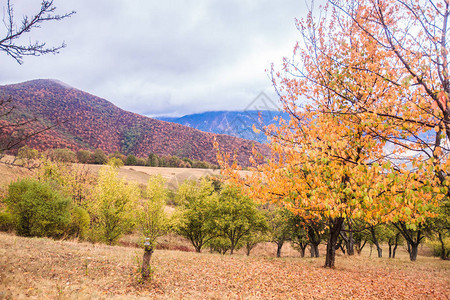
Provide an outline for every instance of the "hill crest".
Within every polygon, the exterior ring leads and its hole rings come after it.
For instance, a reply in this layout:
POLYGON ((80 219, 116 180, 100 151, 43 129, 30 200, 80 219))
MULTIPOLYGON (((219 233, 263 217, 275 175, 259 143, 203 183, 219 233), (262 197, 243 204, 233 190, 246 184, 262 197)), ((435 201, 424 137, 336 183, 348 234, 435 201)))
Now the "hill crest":
POLYGON ((286 120, 289 120, 289 115, 284 112, 269 110, 245 110, 243 111, 212 111, 187 115, 180 117, 157 117, 157 119, 171 122, 191 127, 203 131, 219 134, 225 134, 249 140, 253 140, 262 143, 267 143, 267 136, 262 132, 256 133, 253 129, 253 125, 260 130, 265 126, 276 123, 274 118, 281 117, 286 120))
POLYGON ((248 165, 253 143, 258 147, 262 147, 258 143, 226 135, 209 133, 181 125, 151 118, 123 110, 104 99, 80 90, 54 79, 38 79, 20 83, 0 86, 0 99, 12 98, 15 108, 14 115, 8 118, 16 118, 29 119, 36 117, 41 125, 55 124, 64 120, 68 121, 27 141, 28 146, 41 150, 52 148, 69 148, 75 151, 81 149, 95 149, 99 148, 109 153, 117 151, 142 157, 147 157, 151 152, 160 155, 174 155, 216 163, 216 152, 212 145, 215 137, 223 151, 238 154, 237 160, 243 165, 248 165))

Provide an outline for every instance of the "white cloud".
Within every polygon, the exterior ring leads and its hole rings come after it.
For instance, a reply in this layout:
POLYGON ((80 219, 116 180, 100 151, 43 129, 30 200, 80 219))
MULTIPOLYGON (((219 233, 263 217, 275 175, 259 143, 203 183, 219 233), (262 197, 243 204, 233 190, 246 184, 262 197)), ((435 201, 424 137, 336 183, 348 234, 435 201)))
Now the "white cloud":
MULTIPOLYGON (((294 22, 294 17, 304 17, 307 6, 299 0, 265 1, 189 1, 175 0, 171 1, 119 0, 54 0, 59 13, 76 10, 77 14, 70 18, 57 23, 44 24, 26 37, 46 41, 50 46, 65 41, 68 47, 56 56, 26 57, 24 65, 20 66, 1 52, 2 64, 1 84, 23 81, 39 78, 56 78, 75 87, 107 99, 122 108, 146 115, 182 114, 212 110, 223 110, 242 109, 262 91, 270 91, 271 82, 264 71, 273 63, 280 63, 283 56, 289 56, 298 36, 294 22)), ((17 12, 33 11, 39 7, 36 0, 14 0, 17 12)))

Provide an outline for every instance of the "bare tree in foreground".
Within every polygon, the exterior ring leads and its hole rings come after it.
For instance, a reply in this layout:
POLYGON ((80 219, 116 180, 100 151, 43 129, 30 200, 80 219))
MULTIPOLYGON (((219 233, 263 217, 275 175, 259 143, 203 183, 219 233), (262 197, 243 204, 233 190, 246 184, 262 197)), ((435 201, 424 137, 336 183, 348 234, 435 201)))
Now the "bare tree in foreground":
POLYGON ((3 22, 6 28, 6 35, 0 41, 0 50, 5 52, 20 64, 23 64, 23 56, 38 56, 51 53, 55 54, 60 52, 58 51, 66 46, 64 42, 58 46, 49 46, 44 42, 36 41, 25 44, 20 43, 19 39, 27 34, 33 29, 40 28, 41 23, 49 21, 59 21, 68 17, 69 17, 75 13, 74 11, 60 15, 56 14, 56 8, 53 4, 54 0, 48 1, 42 1, 40 9, 37 13, 30 16, 27 15, 23 16, 20 22, 20 26, 18 26, 14 16, 14 6, 11 2, 11 0, 7 0, 6 7, 3 7, 4 14, 3 17, 3 22))
MULTIPOLYGON (((47 1, 43 0, 39 10, 35 14, 22 16, 19 26, 14 14, 14 6, 11 0, 7 0, 6 5, 3 6, 3 23, 6 29, 6 33, 4 37, 0 39, 0 50, 13 58, 22 65, 24 56, 39 56, 47 54, 57 54, 61 49, 65 47, 65 42, 58 46, 49 46, 44 42, 37 41, 25 43, 20 42, 22 38, 33 29, 40 28, 41 24, 50 21, 59 21, 74 15, 74 11, 60 15, 56 14, 56 8, 53 4, 53 0, 47 1)), ((5 121, 0 123, 0 154, 1 154, 18 146, 23 142, 32 137, 50 129, 62 123, 58 121, 57 123, 47 126, 43 126, 38 123, 36 118, 25 120, 16 120, 5 121)), ((12 114, 15 109, 13 98, 4 94, 0 100, 0 120, 11 119, 12 114)))

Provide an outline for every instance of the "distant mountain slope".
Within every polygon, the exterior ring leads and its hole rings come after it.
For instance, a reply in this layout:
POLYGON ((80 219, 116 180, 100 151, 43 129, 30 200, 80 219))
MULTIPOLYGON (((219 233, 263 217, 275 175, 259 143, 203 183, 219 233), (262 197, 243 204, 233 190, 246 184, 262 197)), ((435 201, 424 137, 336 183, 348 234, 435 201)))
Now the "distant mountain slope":
POLYGON ((265 126, 274 123, 274 117, 281 117, 287 121, 289 118, 288 114, 283 112, 264 110, 260 111, 252 110, 248 111, 216 111, 187 115, 178 118, 168 117, 157 117, 157 119, 175 123, 191 127, 199 130, 219 134, 225 134, 246 139, 253 140, 263 143, 267 142, 267 139, 263 132, 255 133, 253 129, 253 124, 257 129, 261 129, 265 126))
POLYGON ((159 155, 174 155, 207 161, 212 163, 216 163, 216 152, 213 147, 213 141, 215 137, 221 148, 228 152, 236 152, 240 163, 247 166, 253 142, 225 135, 219 135, 200 131, 189 127, 150 118, 122 110, 106 100, 76 89, 55 80, 34 80, 17 84, 0 86, 0 100, 12 97, 15 108, 14 114, 8 117, 27 120, 37 116, 40 123, 47 125, 66 120, 68 121, 27 141, 29 146, 42 150, 50 148, 93 149, 99 148, 109 153, 117 151, 142 157, 146 157, 150 153, 155 153, 159 155))

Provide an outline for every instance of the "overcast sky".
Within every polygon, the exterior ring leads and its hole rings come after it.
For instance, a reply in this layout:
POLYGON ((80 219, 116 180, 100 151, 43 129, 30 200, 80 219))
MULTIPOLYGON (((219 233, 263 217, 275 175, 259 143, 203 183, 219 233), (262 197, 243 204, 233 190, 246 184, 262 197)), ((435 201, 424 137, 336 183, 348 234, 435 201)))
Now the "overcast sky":
MULTIPOLYGON (((25 37, 25 41, 38 39, 54 46, 63 41, 68 45, 60 54, 37 57, 26 57, 22 66, 4 53, 0 53, 2 69, 0 73, 0 85, 42 78, 58 79, 74 87, 106 99, 123 109, 150 116, 165 115, 180 115, 213 110, 238 110, 247 108, 262 91, 276 101, 267 72, 271 63, 279 64, 284 56, 290 56, 299 35, 295 26, 295 18, 303 18, 307 11, 305 0, 264 0, 208 1, 158 0, 53 0, 58 13, 77 11, 72 17, 56 23, 44 23, 41 28, 35 29, 25 37)), ((13 0, 18 21, 24 13, 39 10, 41 0, 13 0)), ((0 0, 3 5, 7 0, 0 0)))

